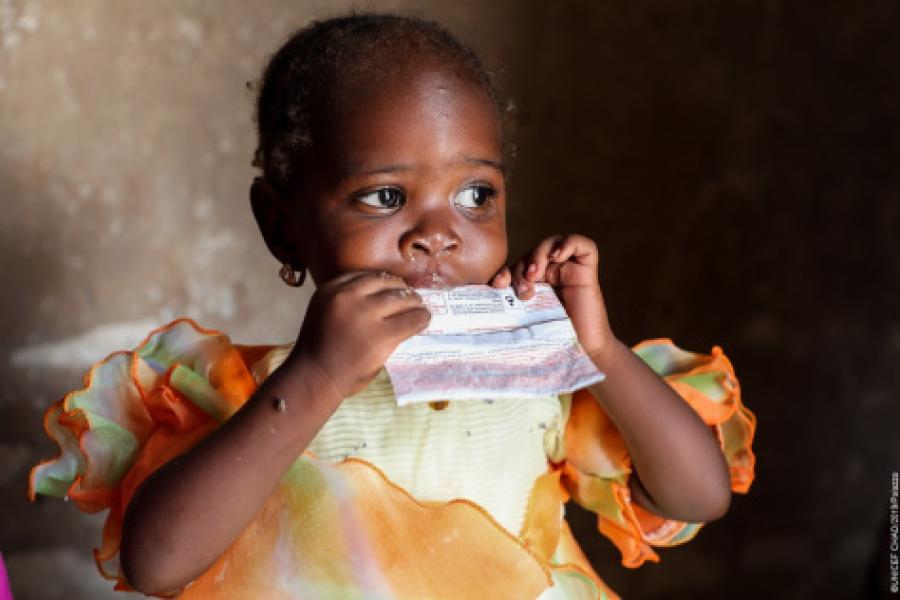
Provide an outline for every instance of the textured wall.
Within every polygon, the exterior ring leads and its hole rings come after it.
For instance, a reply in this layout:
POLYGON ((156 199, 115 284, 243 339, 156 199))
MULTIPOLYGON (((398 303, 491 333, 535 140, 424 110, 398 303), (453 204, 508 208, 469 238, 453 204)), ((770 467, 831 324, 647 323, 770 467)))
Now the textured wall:
POLYGON ((900 351, 898 208, 898 10, 896 2, 843 3, 715 2, 402 2, 176 2, 0 1, 0 252, 6 289, 0 300, 0 368, 5 384, 0 392, 0 541, 17 598, 118 598, 96 574, 88 548, 99 538, 100 517, 86 517, 60 501, 24 501, 26 469, 54 451, 38 427, 43 408, 79 383, 85 367, 114 350, 132 347, 151 327, 185 314, 242 342, 284 342, 296 337, 309 289, 287 289, 255 229, 247 199, 252 149, 252 94, 245 86, 288 32, 310 19, 354 7, 410 11, 437 18, 475 45, 495 68, 520 109, 519 156, 511 187, 510 228, 516 254, 549 232, 575 230, 596 237, 602 249, 601 278, 614 330, 628 344, 650 337, 670 337, 683 347, 703 352, 720 343, 735 363, 747 403, 761 421, 757 439, 758 477, 748 497, 735 497, 730 514, 685 546, 661 551, 662 562, 632 572, 620 566, 612 545, 591 532, 592 517, 573 508, 570 517, 602 577, 627 598, 741 597, 779 590, 782 597, 858 596, 872 564, 884 566, 889 471, 900 469, 897 392, 900 351))

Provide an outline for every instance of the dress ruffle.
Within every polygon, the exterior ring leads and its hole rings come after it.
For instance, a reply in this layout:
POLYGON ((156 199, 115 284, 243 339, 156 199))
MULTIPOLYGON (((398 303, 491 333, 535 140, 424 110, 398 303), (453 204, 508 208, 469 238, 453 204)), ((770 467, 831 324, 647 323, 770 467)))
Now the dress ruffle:
MULTIPOLYGON (((572 498, 582 506, 598 515, 598 530, 616 545, 620 552, 623 566, 634 568, 649 560, 657 563, 660 557, 652 548, 678 545, 693 539, 704 524, 663 518, 651 513, 632 501, 628 481, 633 468, 622 436, 596 400, 585 389, 573 394, 564 437, 565 456, 562 481, 572 498)), ((643 341, 632 349, 686 401, 715 433, 730 470, 732 492, 747 493, 754 477, 755 458, 751 448, 756 425, 755 415, 742 404, 739 384, 731 364, 719 346, 714 346, 710 354, 693 353, 679 348, 669 339, 643 341)))
MULTIPOLYGON (((328 464, 307 453, 296 461, 264 508, 223 556, 182 594, 186 597, 282 597, 340 590, 363 593, 388 589, 387 597, 413 595, 409 590, 447 590, 448 563, 452 563, 454 589, 470 597, 532 597, 551 583, 567 597, 616 598, 615 594, 597 577, 562 518, 562 505, 570 496, 598 514, 600 532, 610 538, 622 552, 624 565, 633 566, 658 558, 650 547, 671 545, 691 540, 702 524, 662 520, 630 502, 627 481, 631 465, 620 436, 587 391, 573 394, 564 437, 565 459, 551 464, 533 487, 523 528, 518 536, 509 533, 478 505, 464 500, 422 503, 388 480, 376 466, 356 458, 328 464), (322 571, 322 565, 340 565, 335 572, 322 571), (307 518, 293 519, 305 510, 307 518)), ((29 492, 68 498, 86 513, 108 509, 101 547, 94 551, 99 570, 121 590, 131 590, 122 573, 118 557, 123 513, 135 490, 153 471, 200 441, 239 408, 255 391, 254 367, 275 345, 234 345, 223 332, 203 328, 187 317, 153 330, 135 350, 116 352, 93 365, 85 376, 83 389, 72 391, 45 411, 45 431, 60 445, 60 455, 31 469, 29 492)), ((752 440, 755 418, 740 402, 739 389, 730 364, 717 346, 709 356, 680 351, 668 340, 652 340, 635 347, 635 351, 676 389, 717 433, 732 472, 732 490, 745 493, 753 478, 752 440)))
POLYGON ((117 581, 116 590, 130 590, 119 565, 118 555, 124 510, 138 486, 157 468, 198 442, 235 411, 257 386, 246 366, 246 360, 260 356, 266 346, 234 346, 223 332, 203 328, 187 317, 171 322, 151 332, 133 351, 116 351, 93 365, 83 378, 83 388, 69 393, 48 408, 44 417, 45 430, 60 446, 60 455, 34 467, 30 473, 29 496, 32 500, 38 494, 67 498, 83 511, 93 513, 109 508, 103 532, 102 546, 93 552, 101 575, 117 581))

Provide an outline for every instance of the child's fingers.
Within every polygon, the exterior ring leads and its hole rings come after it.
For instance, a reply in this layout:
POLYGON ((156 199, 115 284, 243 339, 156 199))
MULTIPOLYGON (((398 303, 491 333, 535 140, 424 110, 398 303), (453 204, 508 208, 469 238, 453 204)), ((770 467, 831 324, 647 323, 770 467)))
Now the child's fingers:
POLYGON ((408 288, 407 283, 400 277, 384 271, 369 271, 351 279, 344 284, 344 288, 355 293, 365 296, 377 293, 386 289, 397 289, 408 288))
POLYGON ((534 292, 534 283, 544 280, 545 271, 549 262, 549 254, 553 247, 563 238, 559 234, 544 239, 530 252, 514 265, 512 277, 512 284, 521 300, 530 298, 534 292))
POLYGON ((525 300, 529 299, 531 297, 533 290, 533 284, 525 278, 527 260, 522 259, 516 262, 512 270, 512 283, 516 294, 520 299, 525 300))
POLYGON ((563 283, 564 272, 567 266, 571 266, 571 263, 565 262, 554 262, 547 266, 545 277, 545 281, 553 287, 561 287, 563 283))
POLYGON ((497 288, 505 288, 510 286, 512 282, 512 275, 508 266, 505 266, 498 271, 490 281, 490 286, 497 288))
POLYGON ((397 312, 387 316, 382 320, 387 329, 385 332, 387 338, 399 342, 408 338, 425 329, 429 324, 431 317, 431 313, 423 306, 419 306, 397 312))
POLYGON ((570 234, 561 240, 559 244, 550 252, 549 259, 555 263, 561 263, 573 259, 580 264, 590 266, 596 267, 598 263, 598 250, 596 245, 590 238, 576 234, 570 234))
POLYGON ((423 300, 419 294, 411 288, 405 287, 399 288, 387 288, 371 294, 367 295, 367 301, 370 302, 375 313, 384 318, 396 313, 415 308, 424 306, 423 300))
POLYGON ((560 235, 553 235, 541 241, 528 256, 525 260, 526 262, 524 276, 529 282, 537 282, 543 280, 546 268, 550 261, 549 256, 553 248, 557 246, 564 238, 560 235))

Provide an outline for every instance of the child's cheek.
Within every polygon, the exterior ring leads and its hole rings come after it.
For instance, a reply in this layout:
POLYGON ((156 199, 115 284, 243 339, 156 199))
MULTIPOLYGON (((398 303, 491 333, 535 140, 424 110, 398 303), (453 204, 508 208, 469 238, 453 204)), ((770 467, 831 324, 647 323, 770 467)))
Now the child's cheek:
POLYGON ((488 285, 492 279, 506 264, 508 254, 505 241, 498 243, 484 244, 475 248, 470 248, 470 252, 466 253, 465 261, 473 272, 469 277, 470 281, 488 285))

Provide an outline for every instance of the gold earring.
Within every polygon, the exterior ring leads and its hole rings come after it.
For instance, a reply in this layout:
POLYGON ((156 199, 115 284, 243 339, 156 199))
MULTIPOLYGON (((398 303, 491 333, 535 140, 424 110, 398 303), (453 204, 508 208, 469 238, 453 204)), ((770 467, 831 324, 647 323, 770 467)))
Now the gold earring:
POLYGON ((302 268, 296 271, 289 262, 283 262, 279 272, 281 279, 288 285, 294 287, 302 286, 305 280, 306 274, 306 269, 302 268))

